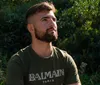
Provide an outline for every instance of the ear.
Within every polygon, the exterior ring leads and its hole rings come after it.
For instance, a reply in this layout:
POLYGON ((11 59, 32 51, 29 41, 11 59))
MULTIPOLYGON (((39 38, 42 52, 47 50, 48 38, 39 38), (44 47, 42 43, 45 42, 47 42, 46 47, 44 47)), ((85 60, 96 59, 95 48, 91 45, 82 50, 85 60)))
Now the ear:
POLYGON ((33 24, 27 24, 27 28, 30 33, 33 33, 34 29, 33 24))

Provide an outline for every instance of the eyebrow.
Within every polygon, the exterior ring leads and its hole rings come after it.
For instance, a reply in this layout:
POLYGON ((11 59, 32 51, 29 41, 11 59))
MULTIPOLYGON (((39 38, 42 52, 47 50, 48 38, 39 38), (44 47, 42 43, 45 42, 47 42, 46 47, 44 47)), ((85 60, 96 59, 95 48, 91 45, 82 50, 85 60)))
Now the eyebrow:
MULTIPOLYGON (((45 17, 40 18, 43 19, 50 18, 50 17, 51 16, 43 16, 45 17)), ((52 15, 51 18, 56 18, 55 19, 57 22, 57 18, 56 17, 52 17, 52 15)))

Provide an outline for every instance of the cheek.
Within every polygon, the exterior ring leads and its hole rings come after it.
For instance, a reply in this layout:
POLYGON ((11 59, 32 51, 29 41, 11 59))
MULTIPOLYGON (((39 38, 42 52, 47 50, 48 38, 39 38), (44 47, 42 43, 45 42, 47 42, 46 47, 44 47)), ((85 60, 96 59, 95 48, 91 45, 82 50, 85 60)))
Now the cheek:
POLYGON ((40 32, 46 32, 46 26, 47 28, 46 24, 42 23, 39 23, 35 25, 35 28, 40 32))
POLYGON ((41 28, 39 29, 46 31, 46 30, 48 27, 49 26, 48 23, 41 23, 39 27, 41 28))
POLYGON ((42 26, 47 27, 49 24, 45 22, 44 23, 43 21, 42 26))
POLYGON ((35 27, 40 30, 41 30, 41 28, 43 25, 42 24, 38 22, 38 23, 35 24, 35 27))
POLYGON ((43 22, 42 22, 38 22, 37 25, 39 27, 44 27, 48 24, 43 22))

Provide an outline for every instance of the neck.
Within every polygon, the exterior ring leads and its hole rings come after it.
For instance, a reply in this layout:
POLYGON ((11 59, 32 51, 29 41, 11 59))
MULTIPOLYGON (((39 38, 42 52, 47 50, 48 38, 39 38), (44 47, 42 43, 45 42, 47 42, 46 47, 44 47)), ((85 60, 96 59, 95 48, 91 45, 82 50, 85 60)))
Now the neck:
POLYGON ((44 41, 40 41, 38 42, 32 42, 32 48, 39 56, 44 57, 50 56, 52 53, 52 49, 53 51, 52 47, 52 43, 42 42, 44 41))

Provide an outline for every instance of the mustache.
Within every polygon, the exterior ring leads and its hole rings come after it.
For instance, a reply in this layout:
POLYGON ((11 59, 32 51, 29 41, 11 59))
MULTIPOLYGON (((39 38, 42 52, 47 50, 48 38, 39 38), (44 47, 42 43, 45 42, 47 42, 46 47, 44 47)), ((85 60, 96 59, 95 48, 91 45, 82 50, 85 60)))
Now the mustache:
POLYGON ((52 27, 47 28, 47 32, 49 30, 53 30, 57 31, 57 29, 56 28, 52 26, 52 27))

